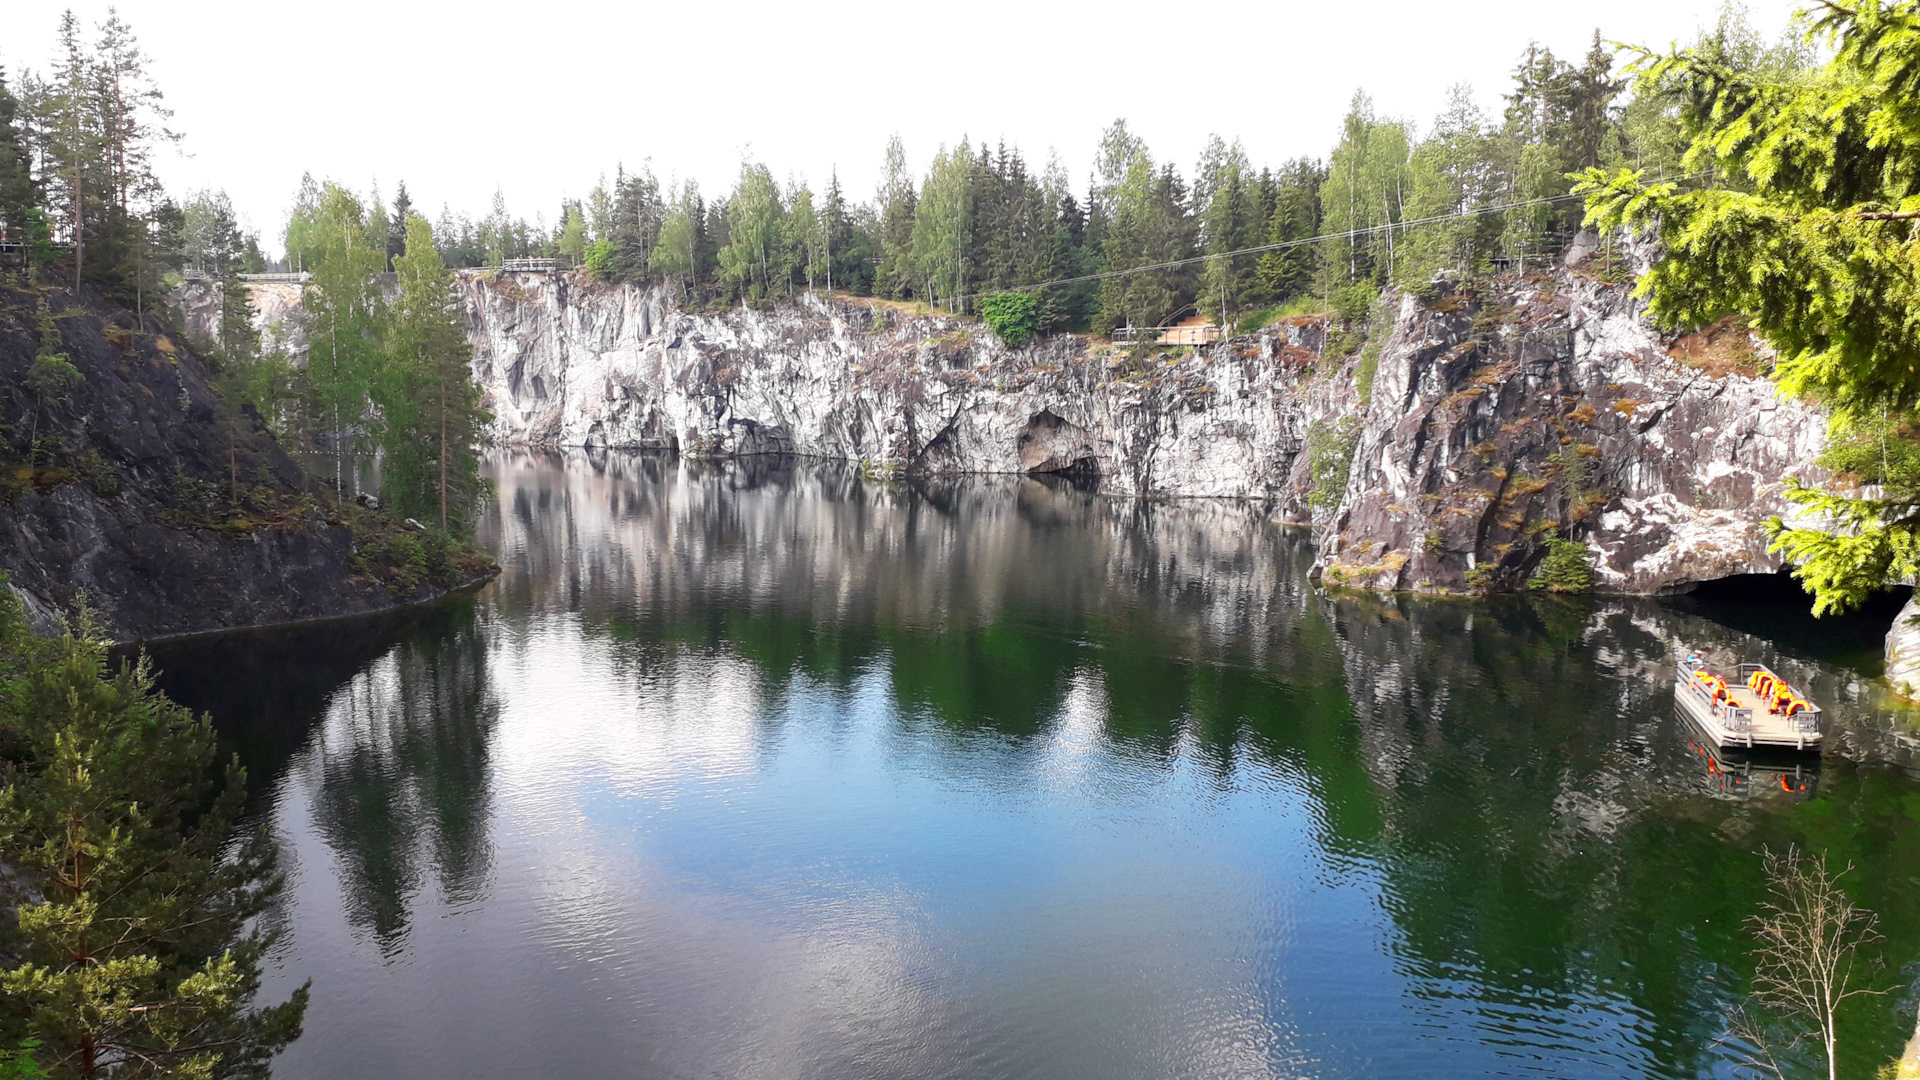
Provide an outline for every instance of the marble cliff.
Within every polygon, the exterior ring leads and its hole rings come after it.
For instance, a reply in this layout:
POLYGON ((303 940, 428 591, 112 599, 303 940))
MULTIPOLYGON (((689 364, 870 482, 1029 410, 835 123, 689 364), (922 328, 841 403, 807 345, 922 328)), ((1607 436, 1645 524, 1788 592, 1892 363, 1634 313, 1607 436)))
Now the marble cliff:
POLYGON ((907 316, 883 304, 812 299, 766 310, 687 311, 671 289, 593 284, 574 274, 462 272, 476 380, 483 389, 499 442, 511 445, 668 449, 703 457, 793 454, 852 460, 885 477, 1058 471, 1094 478, 1113 496, 1248 499, 1271 520, 1314 525, 1321 535, 1319 570, 1333 581, 1374 588, 1448 592, 1519 587, 1538 565, 1549 537, 1566 534, 1589 543, 1601 590, 1655 593, 1726 575, 1777 570, 1760 524, 1780 512, 1783 475, 1814 477, 1825 417, 1809 405, 1778 399, 1743 341, 1673 340, 1656 331, 1624 288, 1564 269, 1400 297, 1369 340, 1306 317, 1198 349, 1163 349, 1138 355, 1079 337, 1058 337, 1010 350, 972 320, 907 316))

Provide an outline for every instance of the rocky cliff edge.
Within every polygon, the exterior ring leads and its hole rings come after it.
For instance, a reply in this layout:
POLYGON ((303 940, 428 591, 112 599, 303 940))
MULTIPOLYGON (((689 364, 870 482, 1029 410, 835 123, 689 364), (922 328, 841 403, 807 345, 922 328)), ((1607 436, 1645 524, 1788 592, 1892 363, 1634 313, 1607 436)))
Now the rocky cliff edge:
POLYGON ((1043 471, 1098 476, 1103 491, 1123 496, 1257 499, 1272 519, 1320 528, 1320 570, 1333 581, 1374 588, 1451 592, 1523 587, 1555 536, 1587 541, 1600 590, 1651 594, 1722 576, 1779 569, 1766 547, 1763 520, 1790 510, 1780 497, 1786 474, 1815 480, 1826 420, 1815 407, 1778 399, 1746 334, 1720 328, 1678 339, 1658 333, 1625 287, 1562 269, 1447 287, 1392 300, 1371 341, 1317 316, 1292 319, 1203 348, 1127 349, 1068 335, 1009 350, 973 320, 908 316, 883 303, 812 298, 766 310, 686 311, 670 289, 595 284, 576 274, 462 272, 475 372, 503 443, 665 449, 712 457, 786 453, 856 460, 881 476, 1043 471))
POLYGON ((326 488, 311 484, 251 411, 235 412, 216 391, 202 356, 148 320, 89 295, 0 286, 0 568, 44 628, 85 604, 108 636, 125 641, 379 611, 486 579, 494 570, 488 561, 429 542, 383 514, 337 501, 326 488), (41 355, 59 355, 72 365, 63 379, 31 374, 41 355))

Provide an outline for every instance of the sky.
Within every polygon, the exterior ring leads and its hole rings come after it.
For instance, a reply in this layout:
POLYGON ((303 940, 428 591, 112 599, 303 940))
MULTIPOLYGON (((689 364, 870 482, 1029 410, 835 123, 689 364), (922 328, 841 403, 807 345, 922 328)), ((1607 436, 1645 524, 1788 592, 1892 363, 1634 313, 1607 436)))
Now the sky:
MULTIPOLYGON (((959 137, 1018 145, 1037 169, 1053 151, 1082 185, 1102 128, 1122 116, 1156 156, 1190 170, 1210 132, 1241 139, 1256 165, 1328 153, 1355 89, 1365 89, 1379 113, 1429 124, 1451 85, 1466 82, 1491 112, 1529 40, 1572 58, 1584 53, 1596 28, 1594 7, 1536 0, 1375 0, 1371 3, 1224 2, 1066 4, 1041 0, 979 0, 956 7, 857 0, 835 4, 584 2, 423 4, 338 0, 323 4, 182 0, 121 0, 117 7, 139 36, 185 140, 158 163, 170 191, 223 187, 272 251, 303 172, 389 195, 402 179, 418 207, 484 213, 498 188, 516 215, 553 221, 562 198, 585 196, 601 175, 649 160, 659 177, 693 177, 710 193, 728 190, 744 156, 767 163, 777 177, 821 184, 834 169, 852 197, 871 197, 889 135, 899 133, 916 170, 959 137)), ((69 7, 89 26, 105 18, 106 3, 9 0, 0 5, 0 62, 10 72, 48 66, 60 12, 69 7)), ((1599 27, 1605 39, 1664 46, 1715 22, 1721 0, 1613 0, 1599 27)), ((1771 39, 1801 0, 1749 0, 1750 20, 1771 39)))

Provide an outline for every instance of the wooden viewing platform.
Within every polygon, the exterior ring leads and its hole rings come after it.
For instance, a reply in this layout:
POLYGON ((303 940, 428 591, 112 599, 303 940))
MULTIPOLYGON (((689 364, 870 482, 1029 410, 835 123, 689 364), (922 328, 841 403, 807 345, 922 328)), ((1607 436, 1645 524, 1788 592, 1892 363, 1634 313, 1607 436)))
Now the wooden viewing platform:
POLYGON ((1175 325, 1164 325, 1152 327, 1117 327, 1110 332, 1109 339, 1115 341, 1136 341, 1150 338, 1156 345, 1199 346, 1213 343, 1223 338, 1222 328, 1201 317, 1195 316, 1175 325))
POLYGON ((1698 679, 1691 665, 1682 664, 1675 683, 1675 699, 1683 711, 1720 747, 1785 747, 1800 750, 1819 749, 1823 736, 1823 711, 1808 701, 1806 709, 1790 717, 1771 712, 1768 703, 1747 686, 1747 679, 1756 672, 1766 673, 1784 686, 1786 681, 1760 664, 1739 664, 1736 678, 1726 678, 1728 701, 1716 701, 1714 692, 1698 679))

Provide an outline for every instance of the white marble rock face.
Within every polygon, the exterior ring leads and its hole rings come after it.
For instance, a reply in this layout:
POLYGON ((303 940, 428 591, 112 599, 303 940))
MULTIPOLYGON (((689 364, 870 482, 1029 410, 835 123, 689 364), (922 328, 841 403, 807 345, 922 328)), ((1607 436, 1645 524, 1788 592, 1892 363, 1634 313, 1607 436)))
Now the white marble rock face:
MULTIPOLYGON (((1781 497, 1785 475, 1817 480, 1826 419, 1817 408, 1779 398, 1765 378, 1707 372, 1681 363, 1626 289, 1564 269, 1422 300, 1399 296, 1378 348, 1329 360, 1327 321, 1303 317, 1195 350, 1171 349, 1143 360, 1081 337, 1057 336, 1009 350, 975 320, 906 316, 884 304, 808 298, 766 309, 686 310, 673 287, 594 284, 577 273, 460 272, 474 371, 501 444, 666 449, 708 458, 787 453, 863 462, 879 476, 1066 471, 1097 474, 1113 496, 1255 499, 1271 521, 1311 524, 1321 533, 1320 570, 1351 586, 1445 592, 1522 586, 1556 533, 1587 541, 1601 590, 1649 594, 1731 574, 1777 570, 1762 523, 1792 510, 1781 497), (1312 501, 1315 438, 1343 425, 1358 437, 1345 485, 1312 501)), ((255 287, 263 329, 300 343, 298 299, 290 286, 255 287)), ((197 285, 182 298, 190 327, 215 325, 219 297, 197 285)))

